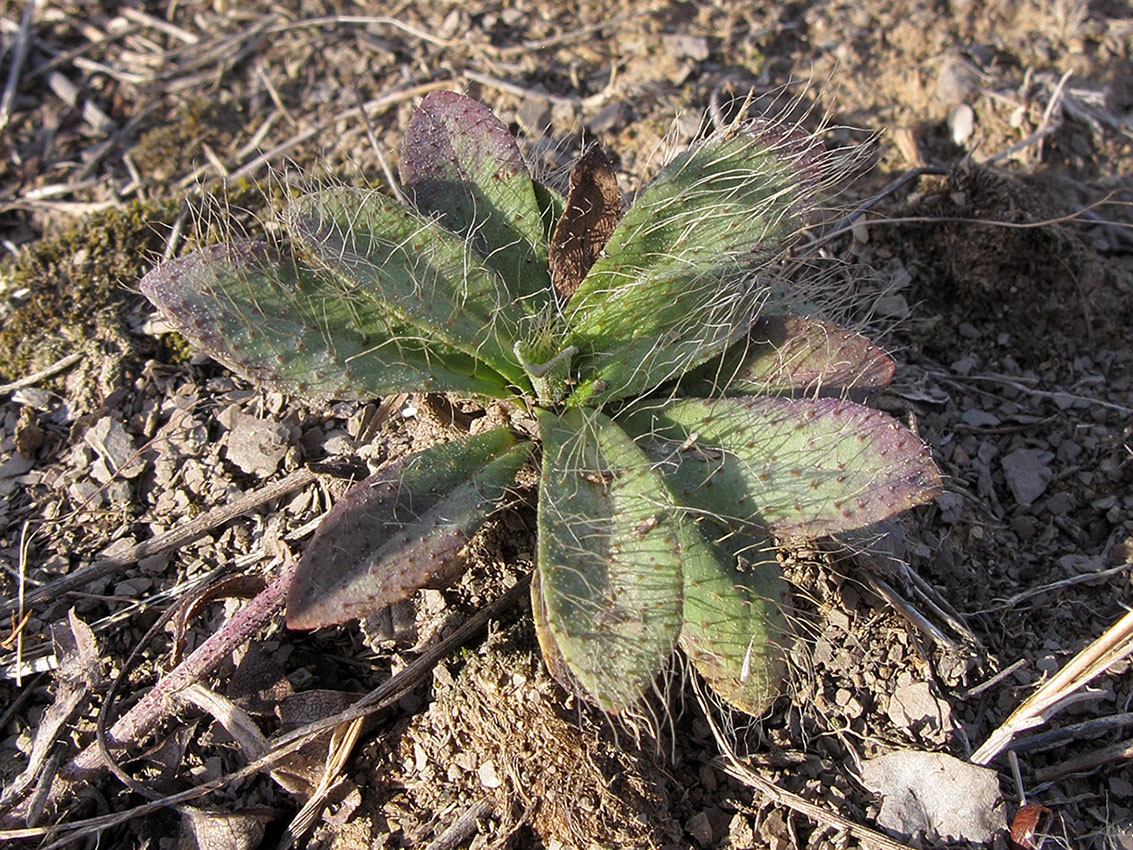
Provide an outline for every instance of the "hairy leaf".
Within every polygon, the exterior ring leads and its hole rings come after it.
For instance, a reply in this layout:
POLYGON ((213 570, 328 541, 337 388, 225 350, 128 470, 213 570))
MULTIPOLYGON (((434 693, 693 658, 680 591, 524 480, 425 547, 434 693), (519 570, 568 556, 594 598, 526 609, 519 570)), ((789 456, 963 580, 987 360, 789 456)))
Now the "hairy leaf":
POLYGON ((539 569, 535 569, 532 574, 530 590, 532 607, 532 617, 537 640, 544 663, 551 676, 568 692, 584 698, 589 698, 587 692, 572 673, 561 652, 549 622, 539 569))
POLYGON ((822 320, 792 315, 778 315, 757 318, 750 334, 738 343, 719 361, 704 365, 680 385, 688 393, 709 395, 721 390, 730 395, 745 394, 800 395, 807 394, 842 396, 851 391, 886 386, 893 376, 895 365, 891 358, 862 335, 822 320))
POLYGON ((814 184, 801 178, 799 152, 771 144, 761 136, 736 131, 706 139, 669 163, 639 194, 569 304, 567 343, 580 347, 584 378, 571 400, 577 403, 614 399, 647 391, 717 354, 747 330, 758 309, 773 297, 774 288, 753 277, 752 268, 776 262, 799 227, 799 214, 808 202, 814 184))
POLYGON ((767 527, 779 537, 814 538, 863 527, 933 498, 940 492, 940 476, 922 441, 888 415, 851 402, 833 399, 754 398, 682 399, 634 421, 635 432, 644 435, 642 443, 661 464, 679 502, 703 510, 711 516, 767 527))
POLYGON ((291 203, 284 212, 283 221, 294 238, 331 271, 350 283, 343 295, 349 300, 379 298, 398 319, 417 328, 428 338, 440 340, 482 361, 511 380, 520 381, 523 375, 512 354, 518 320, 523 314, 497 273, 483 265, 483 259, 458 236, 431 220, 425 220, 379 191, 340 187, 308 194, 291 203))
POLYGON ((496 429, 460 442, 445 443, 400 459, 361 482, 334 506, 305 550, 292 583, 287 606, 287 623, 290 628, 311 629, 368 615, 427 586, 448 585, 461 567, 460 551, 492 511, 498 507, 520 468, 530 456, 531 443, 517 443, 506 429, 496 429))
POLYGON ((539 410, 544 456, 539 500, 538 593, 533 607, 545 611, 547 632, 552 636, 565 664, 584 690, 605 710, 618 712, 637 701, 666 663, 678 634, 681 620, 681 555, 676 516, 664 485, 647 458, 622 429, 600 414, 569 410, 561 415, 539 410))
POLYGON ((512 288, 530 313, 535 313, 547 302, 550 292, 547 239, 534 184, 516 143, 504 124, 483 103, 453 91, 437 91, 427 94, 409 122, 403 143, 400 169, 402 183, 422 212, 439 214, 439 220, 448 230, 471 239, 473 246, 512 288))
MULTIPOLYGON (((777 696, 784 677, 787 627, 784 609, 789 603, 789 595, 776 556, 773 542, 730 532, 713 545, 698 535, 699 541, 687 546, 681 561, 684 581, 683 623, 679 643, 684 652, 715 693, 738 709, 757 716, 765 712, 777 696)), ((701 531, 712 525, 703 523, 701 531)))
POLYGON ((364 398, 405 390, 457 391, 497 397, 505 397, 507 381, 469 355, 427 338, 392 317, 385 304, 371 293, 352 292, 338 277, 316 271, 294 257, 262 242, 242 242, 211 246, 160 265, 141 280, 140 289, 193 345, 251 381, 281 391, 307 397, 364 398))

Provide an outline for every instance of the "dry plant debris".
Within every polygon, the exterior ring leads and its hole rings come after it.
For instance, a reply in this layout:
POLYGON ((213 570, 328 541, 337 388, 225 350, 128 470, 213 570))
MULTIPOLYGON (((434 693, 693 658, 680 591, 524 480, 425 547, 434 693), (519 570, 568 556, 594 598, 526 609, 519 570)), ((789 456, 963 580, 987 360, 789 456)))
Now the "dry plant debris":
MULTIPOLYGON (((560 173, 584 128, 621 156, 616 169, 639 183, 664 145, 688 143, 754 87, 764 108, 784 84, 844 124, 885 131, 875 171, 850 190, 866 197, 912 166, 944 167, 945 179, 918 178, 876 205, 824 250, 875 269, 859 286, 903 367, 879 403, 916 423, 949 479, 949 489, 882 558, 874 541, 849 540, 864 556, 817 550, 787 555, 803 639, 792 653, 796 687, 761 723, 728 730, 747 767, 770 784, 757 793, 714 760, 715 739, 692 704, 669 706, 655 744, 570 703, 533 660, 531 636, 513 610, 498 636, 446 657, 430 688, 417 688, 365 729, 307 842, 312 846, 580 846, 589 841, 665 847, 847 847, 866 840, 785 804, 797 798, 875 828, 883 804, 859 786, 861 761, 905 748, 968 758, 1026 699, 1129 611, 1132 550, 1133 260, 1128 222, 1133 15, 1121 5, 981 3, 950 16, 920 4, 577 3, 521 0, 512 4, 397 3, 373 18, 302 3, 224 10, 214 6, 99 7, 30 3, 1 12, 4 158, 0 165, 0 243, 10 255, 0 275, 0 564, 3 568, 6 787, 35 759, 51 770, 92 739, 100 692, 83 702, 81 681, 35 672, 70 656, 47 642, 56 623, 87 623, 104 671, 115 677, 159 610, 228 574, 278 568, 339 494, 339 474, 354 475, 437 440, 444 427, 425 400, 399 398, 313 409, 255 391, 148 330, 149 312, 133 287, 168 247, 229 235, 180 212, 184 197, 228 197, 225 216, 259 234, 268 201, 323 175, 380 182, 384 166, 366 131, 391 155, 414 103, 432 88, 468 89, 526 135, 527 158, 546 174, 560 173), (883 585, 938 631, 917 629, 881 596, 883 585), (567 789, 555 805, 526 806, 529 789, 567 789), (500 714, 544 738, 496 736, 500 714), (250 444, 235 432, 254 422, 271 438, 250 444), (49 747, 50 729, 66 714, 65 734, 49 747)), ((291 691, 369 692, 517 578, 533 557, 529 510, 519 505, 475 541, 478 569, 447 593, 429 592, 385 623, 311 639, 265 629, 207 685, 246 714, 269 741, 285 727, 278 709, 291 691)), ((1056 717, 1012 740, 1019 780, 1003 755, 994 761, 1009 814, 1027 802, 1051 811, 1017 833, 1030 846, 1127 847, 1133 838, 1128 658, 1079 689, 1056 717)), ((192 793, 252 759, 209 714, 185 708, 126 769, 150 791, 192 793)), ((208 815, 186 814, 186 836, 210 819, 235 818, 250 836, 258 819, 303 807, 269 779, 250 779, 195 804, 208 815)), ((124 816, 144 799, 109 777, 97 785, 111 811, 102 840, 142 847, 176 822, 124 816)), ((120 692, 142 695, 167 663, 169 636, 150 641, 120 692)), ((216 602, 188 621, 188 641, 199 644, 225 616, 216 602)), ((45 814, 42 823, 100 814, 93 806, 45 814)))

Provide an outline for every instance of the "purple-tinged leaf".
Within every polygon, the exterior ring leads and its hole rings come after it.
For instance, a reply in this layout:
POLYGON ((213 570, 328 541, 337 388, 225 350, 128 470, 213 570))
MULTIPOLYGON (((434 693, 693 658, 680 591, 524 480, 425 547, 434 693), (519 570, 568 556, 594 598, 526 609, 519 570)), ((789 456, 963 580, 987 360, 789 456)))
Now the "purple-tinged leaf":
POLYGON ((453 91, 434 91, 426 96, 408 124, 403 142, 400 166, 402 183, 422 213, 437 214, 444 228, 471 239, 473 247, 503 276, 517 298, 527 302, 532 314, 547 301, 550 284, 547 261, 547 231, 529 171, 508 128, 483 103, 453 91))
MULTIPOLYGON (((893 376, 895 364, 887 354, 860 334, 821 320, 792 315, 759 317, 747 338, 733 347, 722 361, 697 371, 697 383, 705 385, 704 394, 721 391, 729 395, 746 394, 843 396, 851 391, 886 386, 893 376)), ((684 381, 681 387, 695 394, 694 384, 684 381)))
POLYGON ((446 586, 460 573, 463 547, 505 496, 517 472, 530 456, 531 443, 518 444, 506 429, 496 429, 460 442, 442 444, 398 460, 371 476, 349 491, 324 519, 300 560, 287 603, 287 623, 290 628, 311 629, 366 616, 427 586, 446 586))
POLYGON ((346 293, 340 280, 317 272, 297 259, 261 241, 213 245, 162 264, 142 278, 140 289, 191 344, 239 374, 263 386, 306 397, 364 398, 412 389, 428 391, 460 391, 496 397, 506 395, 504 379, 468 355, 423 337, 395 320, 382 302, 367 292, 346 293))
POLYGON ((886 414, 852 402, 835 399, 751 398, 681 399, 633 423, 643 446, 659 463, 680 503, 700 509, 727 521, 751 523, 784 538, 815 538, 863 527, 935 498, 942 481, 925 445, 917 436, 886 414))

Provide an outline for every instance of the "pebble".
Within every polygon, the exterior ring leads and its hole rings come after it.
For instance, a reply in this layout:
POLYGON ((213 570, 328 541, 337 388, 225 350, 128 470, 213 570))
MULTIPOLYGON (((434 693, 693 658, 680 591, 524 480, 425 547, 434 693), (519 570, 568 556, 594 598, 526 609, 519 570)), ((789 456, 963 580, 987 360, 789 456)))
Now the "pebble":
POLYGON ((145 469, 146 461, 137 454, 133 440, 119 421, 108 415, 99 420, 85 432, 83 439, 85 443, 98 454, 105 465, 107 481, 112 474, 129 479, 135 477, 145 469))
POLYGON ((947 117, 947 124, 953 142, 959 146, 964 147, 973 134, 975 125, 975 114, 972 108, 966 103, 961 103, 950 110, 947 117))

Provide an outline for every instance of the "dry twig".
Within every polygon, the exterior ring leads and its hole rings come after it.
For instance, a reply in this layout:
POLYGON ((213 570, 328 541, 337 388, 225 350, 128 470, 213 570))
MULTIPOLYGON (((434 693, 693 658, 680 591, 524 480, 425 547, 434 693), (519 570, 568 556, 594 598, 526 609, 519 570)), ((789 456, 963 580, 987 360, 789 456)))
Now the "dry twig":
POLYGON ((1016 734, 1042 724, 1059 711, 1074 692, 1111 666, 1133 653, 1133 611, 1126 614, 1103 634, 1075 656, 1057 673, 1022 703, 999 728, 995 730, 970 759, 975 764, 986 765, 1008 746, 1016 734))
POLYGON ((27 56, 31 38, 30 33, 31 25, 39 5, 39 0, 28 0, 23 12, 12 50, 13 55, 9 68, 9 74, 3 93, 0 97, 0 131, 4 130, 10 121, 13 103, 27 56))

